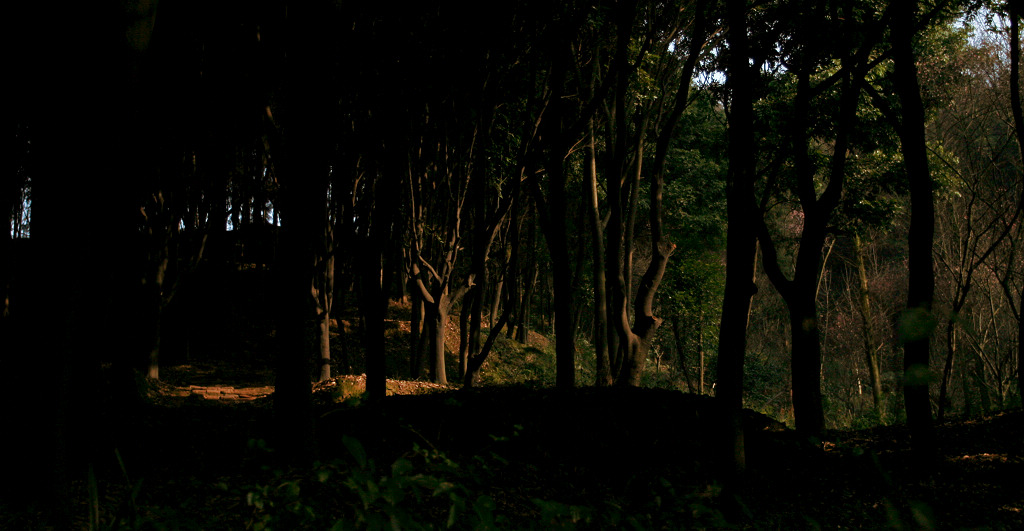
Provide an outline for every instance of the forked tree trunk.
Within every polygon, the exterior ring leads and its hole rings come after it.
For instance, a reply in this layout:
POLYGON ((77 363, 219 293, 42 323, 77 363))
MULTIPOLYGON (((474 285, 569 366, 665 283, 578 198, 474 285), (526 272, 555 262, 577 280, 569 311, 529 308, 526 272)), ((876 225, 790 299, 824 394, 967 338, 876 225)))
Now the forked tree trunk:
POLYGON ((428 359, 430 363, 430 378, 432 382, 445 385, 447 381, 445 359, 445 335, 448 319, 448 310, 446 305, 428 304, 426 315, 427 328, 430 339, 428 354, 428 359))
POLYGON ((463 336, 465 336, 465 353, 460 352, 460 379, 465 380, 471 359, 481 355, 481 332, 484 310, 484 303, 486 292, 490 284, 487 263, 490 250, 507 214, 510 210, 518 188, 514 186, 513 192, 500 201, 493 212, 488 212, 483 195, 482 184, 478 190, 472 268, 474 287, 467 295, 471 297, 469 303, 463 302, 463 313, 469 312, 468 319, 463 318, 463 336), (468 332, 464 329, 468 321, 468 332))
POLYGON ((502 314, 496 324, 491 327, 487 338, 478 355, 470 359, 466 374, 463 383, 465 387, 472 387, 476 385, 479 378, 479 372, 485 362, 502 327, 506 324, 510 314, 507 305, 505 310, 502 314))
POLYGON ((586 160, 584 168, 585 184, 584 195, 587 199, 592 240, 592 276, 594 296, 593 308, 594 312, 593 319, 594 323, 592 339, 596 357, 596 365, 595 386, 607 386, 612 384, 612 376, 608 346, 608 332, 606 283, 605 270, 605 254, 603 228, 598 203, 596 153, 593 121, 589 125, 586 160))
POLYGON ((450 310, 456 304, 460 302, 473 286, 474 278, 471 274, 460 286, 450 292, 446 283, 436 285, 432 294, 420 277, 419 267, 414 264, 411 273, 412 278, 416 279, 416 289, 424 300, 425 308, 425 328, 430 339, 428 350, 429 374, 432 381, 440 384, 447 385, 447 380, 445 356, 445 340, 450 310))

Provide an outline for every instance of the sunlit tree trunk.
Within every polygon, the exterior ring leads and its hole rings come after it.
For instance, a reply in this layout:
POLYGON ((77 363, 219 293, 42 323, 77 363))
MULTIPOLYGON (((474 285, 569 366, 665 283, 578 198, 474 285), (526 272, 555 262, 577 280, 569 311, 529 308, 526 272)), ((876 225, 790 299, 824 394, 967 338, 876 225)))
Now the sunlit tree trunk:
POLYGON ((445 338, 448 319, 448 309, 446 303, 443 308, 440 304, 428 304, 427 319, 430 341, 428 358, 430 362, 430 378, 432 382, 444 385, 448 384, 447 380, 445 354, 445 338))
POLYGON ((857 308, 862 320, 862 335, 865 360, 868 368, 875 412, 880 420, 882 415, 882 392, 880 368, 871 325, 872 321, 871 317, 870 294, 860 235, 854 233, 854 248, 858 278, 858 301, 857 308))
POLYGON ((472 314, 476 307, 477 295, 476 286, 467 293, 467 295, 463 298, 461 311, 459 315, 459 339, 458 362, 458 375, 457 380, 461 380, 465 377, 471 348, 471 342, 473 342, 471 328, 472 314))
POLYGON ((605 252, 603 226, 598 206, 597 170, 596 153, 593 120, 589 125, 586 159, 584 169, 585 184, 584 193, 587 200, 592 242, 592 277, 594 296, 593 308, 594 312, 593 341, 596 357, 596 365, 595 386, 607 386, 612 384, 612 376, 608 346, 608 313, 605 270, 605 252))
POLYGON ((335 255, 333 247, 333 234, 328 230, 326 236, 328 245, 325 251, 326 256, 321 259, 317 274, 320 286, 312 291, 318 303, 317 347, 319 362, 319 381, 329 380, 332 376, 331 366, 332 362, 330 350, 330 325, 334 299, 334 271, 335 255))

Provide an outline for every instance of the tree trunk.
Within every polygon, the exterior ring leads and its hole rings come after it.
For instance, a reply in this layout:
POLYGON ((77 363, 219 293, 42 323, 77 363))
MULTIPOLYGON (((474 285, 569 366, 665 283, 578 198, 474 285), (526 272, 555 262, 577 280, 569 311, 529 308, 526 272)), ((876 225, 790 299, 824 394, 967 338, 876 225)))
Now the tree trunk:
MULTIPOLYGON (((410 379, 417 379, 421 377, 424 341, 427 337, 425 324, 426 308, 422 297, 414 287, 410 286, 409 291, 411 295, 411 314, 410 355, 410 379)), ((410 284, 414 284, 414 280, 410 278, 410 284)))
POLYGON ((543 197, 540 187, 535 180, 531 183, 551 259, 552 289, 555 341, 556 388, 569 389, 575 387, 575 331, 573 324, 574 289, 572 275, 572 264, 567 237, 568 203, 566 153, 574 140, 565 129, 564 120, 568 118, 568 103, 564 97, 570 59, 564 49, 559 48, 553 52, 548 84, 550 92, 541 128, 546 150, 543 161, 543 169, 547 176, 547 198, 543 197))
POLYGON ((435 383, 447 385, 445 358, 445 335, 448 319, 448 309, 443 304, 428 304, 426 314, 427 327, 430 337, 428 358, 430 362, 430 379, 435 383))
MULTIPOLYGON (((667 153, 667 140, 663 152, 660 148, 655 159, 655 167, 649 187, 649 219, 651 247, 651 260, 638 285, 633 307, 634 323, 628 335, 629 354, 623 364, 623 371, 620 376, 626 384, 633 386, 639 385, 642 372, 652 343, 663 320, 654 314, 654 299, 665 273, 670 257, 676 246, 665 239, 662 227, 662 198, 664 187, 664 158, 667 153)), ((638 165, 643 153, 639 146, 637 152, 638 165)), ((688 88, 688 80, 684 89, 688 88)))
MULTIPOLYGON (((1021 15, 1021 3, 1017 0, 1008 0, 1008 14, 1010 21, 1010 94, 1011 110, 1014 122, 1014 130, 1018 148, 1018 154, 1024 159, 1024 107, 1022 109, 1020 79, 1020 39, 1019 22, 1021 15)), ((1024 320, 1018 315, 1017 385, 1022 409, 1024 409, 1024 320)), ((1019 300, 1019 313, 1024 314, 1024 288, 1022 288, 1019 300)), ((1024 205, 1024 188, 1022 188, 1022 194, 1018 201, 1024 205)))
MULTIPOLYGON (((573 295, 572 266, 565 229, 565 196, 552 201, 561 204, 551 206, 552 212, 551 224, 558 227, 549 227, 550 234, 548 239, 552 257, 554 304, 556 347, 556 387, 560 389, 568 389, 575 386, 575 330, 573 316, 573 295)), ((564 195, 564 183, 561 194, 564 195)))
MULTIPOLYGON (((335 254, 333 236, 333 231, 327 230, 325 234, 325 247, 321 249, 321 255, 318 259, 317 281, 318 286, 313 290, 313 294, 317 301, 319 322, 316 331, 319 372, 318 381, 326 381, 332 377, 330 345, 330 323, 333 307, 335 289, 334 285, 335 273, 335 254)), ((329 219, 324 220, 329 224, 329 219)))
MULTIPOLYGON (((951 316, 946 323, 946 334, 945 334, 947 353, 943 369, 943 375, 940 384, 940 389, 937 416, 937 422, 941 424, 944 420, 946 411, 948 407, 948 388, 952 373, 956 351, 956 338, 954 318, 951 316)), ((953 315, 957 315, 954 311, 953 315)))
POLYGON ((586 154, 584 192, 588 205, 592 243, 592 279, 594 295, 593 307, 594 313, 593 318, 594 322, 592 339, 596 357, 596 367, 595 386, 611 386, 612 376, 608 346, 607 296, 606 292, 604 236, 598 202, 596 154, 593 120, 588 125, 588 140, 586 154))
POLYGON ((821 252, 825 245, 830 218, 840 199, 845 176, 845 166, 849 135, 855 121, 858 91, 852 83, 850 73, 843 78, 839 117, 827 184, 819 197, 814 178, 818 171, 808 155, 810 127, 808 121, 811 105, 810 69, 797 72, 797 89, 793 103, 792 155, 803 222, 792 280, 785 277, 778 260, 776 248, 762 215, 759 232, 765 274, 786 302, 789 313, 792 345, 792 391, 797 430, 807 436, 819 437, 824 427, 821 387, 821 352, 816 299, 823 266, 821 252))
POLYGON ((315 452, 311 387, 311 361, 320 357, 314 338, 319 327, 316 304, 310 291, 316 280, 324 233, 328 224, 327 193, 331 169, 332 139, 323 132, 328 130, 325 109, 333 108, 324 66, 330 63, 324 27, 331 18, 317 6, 292 7, 284 24, 282 37, 288 49, 282 105, 284 122, 275 123, 271 107, 266 107, 266 116, 272 126, 271 146, 275 148, 281 184, 279 200, 282 215, 281 244, 276 271, 279 294, 274 408, 279 452, 286 460, 301 464, 309 463, 315 452))
MULTIPOLYGON (((606 148, 611 152, 606 155, 609 165, 605 173, 607 201, 609 210, 607 230, 606 269, 607 320, 609 328, 609 352, 612 377, 617 382, 622 379, 623 371, 631 354, 636 355, 635 340, 631 337, 628 305, 627 276, 632 273, 627 268, 630 262, 625 258, 631 250, 626 248, 625 242, 632 240, 627 235, 628 220, 631 202, 623 203, 624 184, 632 184, 638 175, 642 157, 636 157, 637 172, 629 173, 629 162, 627 154, 631 139, 628 126, 627 101, 629 82, 629 47, 631 27, 635 16, 635 6, 626 3, 617 14, 617 34, 613 60, 615 81, 614 104, 614 115, 608 118, 606 148)), ((637 133, 632 144, 636 147, 643 147, 643 132, 637 133)))
MULTIPOLYGON (((1024 409, 1024 343, 1024 319, 1019 315, 1017 321, 1017 327, 1018 347, 1017 352, 1018 396, 1021 401, 1021 408, 1024 409)), ((1024 287, 1022 287, 1019 300, 1020 307, 1024 310, 1024 287)))
POLYGON ((347 334, 345 322, 341 317, 346 306, 348 293, 352 291, 351 273, 339 273, 338 260, 335 261, 336 269, 335 274, 337 278, 342 278, 341 282, 335 282, 335 292, 333 296, 332 313, 335 317, 337 325, 337 335, 336 344, 340 352, 339 359, 334 362, 335 369, 334 374, 351 374, 352 370, 352 361, 349 354, 347 344, 347 334))
MULTIPOLYGON (((529 336, 530 324, 532 317, 532 302, 533 294, 539 281, 540 268, 536 261, 535 253, 531 253, 532 275, 523 292, 519 313, 520 323, 515 335, 515 340, 525 345, 529 343, 529 336)), ((529 239, 532 243, 533 238, 529 239)))
POLYGON ((494 283, 493 292, 493 296, 489 310, 488 320, 489 328, 494 328, 502 310, 501 302, 501 298, 504 288, 504 281, 503 278, 494 283))
POLYGON ((703 317, 703 310, 701 313, 701 319, 700 328, 698 329, 699 355, 699 371, 698 394, 705 395, 705 357, 704 340, 703 317))
MULTIPOLYGON (((281 248, 276 269, 278 295, 277 336, 278 346, 275 359, 275 382, 274 405, 277 434, 277 446, 286 460, 303 463, 312 458, 314 451, 310 365, 315 349, 311 341, 317 321, 315 305, 310 302, 310 287, 313 281, 314 245, 310 234, 316 234, 317 222, 304 206, 321 199, 313 188, 307 186, 305 177, 319 173, 327 177, 327 166, 320 168, 315 164, 316 154, 289 150, 291 166, 282 175, 281 203, 284 221, 281 234, 281 248)), ((288 142, 299 143, 299 133, 289 135, 288 142)))
POLYGON ((472 324, 473 319, 472 314, 475 304, 475 300, 481 298, 477 296, 478 292, 476 287, 468 292, 466 296, 463 300, 462 308, 459 317, 459 342, 458 365, 458 381, 464 379, 471 350, 472 334, 472 324))
POLYGON ((854 234, 854 249, 859 282, 858 299, 857 307, 862 320, 862 334, 865 359, 869 372, 875 413, 880 421, 882 417, 882 392, 880 368, 871 326, 870 294, 861 240, 859 234, 854 234))
POLYGON ((797 288, 792 301, 788 302, 792 337, 792 390, 794 414, 798 432, 818 436, 824 428, 824 415, 822 407, 821 382, 821 355, 818 323, 816 313, 814 283, 806 283, 797 288))
POLYGON ((510 209, 519 186, 514 186, 511 194, 501 201, 493 212, 487 212, 481 183, 478 195, 471 274, 475 285, 467 294, 471 299, 463 302, 464 312, 469 311, 467 346, 464 360, 460 354, 460 379, 467 381, 467 372, 472 359, 481 355, 481 334, 485 296, 490 285, 487 264, 490 249, 510 209))
POLYGON ((722 411, 725 477, 733 478, 745 472, 745 445, 741 419, 747 325, 751 300, 756 288, 751 276, 754 267, 756 235, 755 230, 753 186, 755 175, 755 149, 753 108, 755 79, 749 60, 750 53, 747 35, 746 0, 726 0, 727 42, 730 50, 726 84, 731 96, 728 136, 729 166, 726 187, 727 205, 726 274, 719 338, 717 399, 722 411))
POLYGON ((964 410, 963 408, 965 418, 971 418, 973 415, 973 406, 971 400, 970 385, 970 376, 967 361, 962 362, 963 366, 959 372, 958 370, 962 396, 963 394, 964 410))
POLYGON ((325 381, 331 379, 332 375, 331 367, 330 344, 330 312, 324 311, 319 319, 317 332, 319 359, 319 381, 325 381))
MULTIPOLYGON (((137 332, 131 326, 153 326, 142 322, 130 295, 138 295, 140 272, 129 265, 140 263, 135 188, 142 174, 134 164, 133 133, 146 130, 130 119, 140 93, 150 97, 128 73, 128 68, 141 66, 111 36, 126 35, 121 19, 93 6, 10 6, 14 49, 9 55, 9 76, 23 81, 9 87, 19 104, 11 113, 28 121, 33 162, 31 235, 17 250, 1 249, 0 261, 17 260, 16 277, 4 294, 6 315, 0 318, 0 393, 7 453, 18 458, 8 460, 0 495, 12 504, 37 504, 47 521, 40 526, 72 529, 75 507, 68 458, 81 455, 90 460, 107 453, 98 437, 82 437, 96 432, 95 419, 108 416, 113 433, 104 433, 105 440, 117 440, 122 452, 134 451, 138 426, 130 416, 134 391, 114 398, 104 412, 91 385, 99 382, 99 349, 75 348, 79 345, 99 345, 122 365, 145 363, 148 352, 129 342, 137 332), (83 100, 102 107, 102 120, 74 119, 83 100), (82 178, 84 161, 90 160, 89 175, 103 176, 100 187, 95 179, 82 178), (69 89, 68 80, 87 78, 91 82, 69 89), (54 385, 41 387, 33 375, 45 377, 54 385), (69 257, 74 257, 75 269, 69 268, 69 257)), ((2 238, 8 243, 10 225, 4 225, 2 238)), ((9 223, 9 209, 1 218, 9 223)))
POLYGON ((932 252, 934 233, 934 209, 932 183, 928 166, 924 125, 925 119, 917 73, 916 58, 913 48, 915 20, 919 2, 912 0, 894 0, 892 4, 892 22, 894 73, 894 86, 901 104, 902 120, 899 131, 905 167, 909 178, 911 217, 908 239, 908 290, 907 309, 901 320, 902 340, 904 344, 904 399, 912 445, 916 455, 923 460, 931 460, 935 450, 934 432, 928 385, 930 342, 934 321, 931 311, 934 291, 934 276, 932 252))
POLYGON ((155 311, 155 322, 151 323, 153 330, 153 335, 150 350, 147 359, 148 365, 146 373, 147 378, 155 380, 159 380, 159 370, 160 364, 159 360, 160 356, 163 319, 163 310, 161 302, 157 300, 155 311))
POLYGON ((466 374, 463 383, 465 387, 471 387, 475 386, 479 377, 479 372, 485 362, 502 327, 507 323, 510 313, 507 305, 505 310, 502 314, 496 324, 491 327, 486 340, 481 349, 479 354, 470 359, 466 374))
POLYGON ((697 388, 694 381, 691 377, 690 368, 686 360, 685 351, 682 340, 682 335, 680 331, 679 317, 673 317, 673 333, 676 347, 677 361, 687 383, 687 388, 690 393, 694 393, 697 388))
POLYGON ((976 352, 974 366, 973 376, 974 382, 978 390, 982 414, 987 415, 991 412, 992 408, 991 398, 985 380, 984 362, 982 361, 980 353, 976 352))
MULTIPOLYGON (((641 345, 642 339, 630 326, 631 317, 634 323, 632 328, 641 328, 644 336, 652 334, 660 324, 660 320, 653 320, 653 315, 649 316, 630 311, 628 301, 632 291, 632 277, 633 233, 639 197, 638 192, 643 156, 643 142, 638 140, 633 170, 629 178, 631 185, 626 215, 621 232, 616 231, 616 236, 621 237, 621 244, 622 260, 622 268, 617 272, 622 286, 616 286, 616 316, 612 323, 617 329, 623 356, 618 370, 615 374, 616 385, 638 386, 649 345, 641 345), (654 331, 647 329, 654 326, 654 331)), ((656 248, 652 261, 653 266, 659 259, 656 248)), ((642 138, 642 130, 638 135, 638 139, 642 138)), ((618 217, 613 214, 612 220, 618 217)))
POLYGON ((517 322, 520 318, 520 295, 522 291, 522 272, 520 268, 520 251, 522 247, 520 236, 520 231, 524 216, 523 212, 524 200, 514 201, 510 221, 508 239, 509 248, 504 287, 505 291, 504 302, 509 314, 509 322, 506 334, 506 338, 513 339, 517 322))
POLYGON ((379 213, 375 212, 374 226, 369 234, 364 236, 361 252, 358 259, 360 263, 360 308, 364 324, 364 337, 366 381, 367 396, 372 400, 379 401, 386 397, 386 367, 385 330, 384 325, 386 296, 383 291, 381 281, 383 275, 382 262, 381 241, 385 236, 377 233, 381 225, 379 213))

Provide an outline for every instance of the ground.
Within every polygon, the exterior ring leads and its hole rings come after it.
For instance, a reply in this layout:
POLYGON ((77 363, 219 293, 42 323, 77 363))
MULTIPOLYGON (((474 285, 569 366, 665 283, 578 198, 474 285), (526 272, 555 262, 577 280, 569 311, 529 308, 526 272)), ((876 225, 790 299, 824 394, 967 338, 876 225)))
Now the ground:
MULTIPOLYGON (((298 470, 282 465, 273 455, 269 427, 272 409, 268 374, 215 364, 165 368, 163 383, 150 383, 150 401, 139 414, 134 444, 124 444, 98 458, 89 472, 72 478, 77 524, 87 529, 91 509, 101 527, 151 529, 327 528, 341 520, 355 527, 385 526, 479 528, 702 528, 799 529, 834 528, 961 529, 1024 529, 1024 415, 1018 411, 944 423, 938 430, 941 457, 922 471, 913 467, 904 426, 827 433, 823 441, 805 441, 769 418, 748 411, 746 423, 750 470, 735 490, 724 490, 715 473, 715 415, 711 399, 666 390, 586 388, 567 393, 525 385, 460 391, 424 382, 388 381, 390 396, 380 405, 360 403, 361 377, 344 377, 315 386, 320 454, 312 469, 298 470)), ((29 504, 0 513, 1 529, 45 528, 45 506, 29 504)))

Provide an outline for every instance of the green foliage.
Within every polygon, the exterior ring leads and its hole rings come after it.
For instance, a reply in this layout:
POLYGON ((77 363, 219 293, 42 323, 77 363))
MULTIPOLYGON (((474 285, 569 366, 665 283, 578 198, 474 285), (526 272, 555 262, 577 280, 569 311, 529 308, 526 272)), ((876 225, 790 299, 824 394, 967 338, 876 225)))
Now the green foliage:
POLYGON ((667 172, 664 197, 664 221, 670 232, 671 239, 677 246, 677 254, 700 250, 716 250, 724 244, 725 211, 725 173, 726 169, 724 117, 709 92, 700 92, 682 117, 666 162, 667 172))
POLYGON ((531 500, 540 511, 539 523, 544 528, 553 530, 566 529, 575 529, 579 524, 591 523, 594 517, 593 510, 588 507, 564 504, 558 502, 535 498, 531 500))
POLYGON ((665 478, 656 478, 646 487, 650 488, 642 503, 630 503, 615 499, 609 500, 598 506, 574 505, 550 500, 532 499, 533 504, 541 511, 537 529, 632 529, 636 530, 659 529, 723 529, 732 528, 715 502, 721 494, 719 488, 714 485, 701 489, 682 491, 665 478))
MULTIPOLYGON (((264 481, 233 490, 225 484, 221 488, 244 499, 249 512, 247 528, 259 530, 288 529, 376 530, 393 529, 428 530, 433 529, 504 529, 514 526, 490 492, 504 467, 514 466, 495 453, 458 463, 436 448, 425 448, 417 445, 387 466, 381 466, 355 438, 343 437, 346 457, 318 463, 304 471, 263 466, 264 481)), ((542 529, 612 528, 643 529, 721 528, 729 527, 716 505, 721 491, 715 486, 697 489, 690 487, 680 488, 664 478, 634 479, 636 486, 629 491, 645 493, 625 499, 613 497, 593 505, 534 497, 529 499, 537 513, 529 515, 516 514, 516 518, 527 516, 529 528, 542 529)), ((272 453, 262 441, 250 441, 250 446, 263 461, 272 453)), ((492 437, 498 443, 508 440, 504 437, 492 437)))
POLYGON ((480 371, 480 381, 482 385, 527 384, 541 386, 553 386, 555 381, 555 363, 554 344, 549 344, 541 346, 523 345, 502 335, 496 341, 486 363, 480 371))
MULTIPOLYGON (((249 527, 258 530, 313 528, 338 530, 357 529, 406 529, 417 530, 463 528, 497 529, 505 520, 495 513, 496 503, 489 495, 475 493, 488 469, 486 463, 478 460, 473 467, 462 467, 437 450, 417 446, 384 468, 378 465, 358 440, 346 436, 342 440, 348 455, 344 458, 317 463, 308 471, 286 470, 264 466, 265 482, 243 488, 245 501, 251 512, 249 527)), ((251 447, 265 450, 265 445, 255 441, 251 447)))
POLYGON ((337 380, 337 385, 331 391, 331 402, 353 407, 360 405, 363 401, 366 395, 365 390, 361 388, 354 382, 347 379, 341 378, 337 380))

